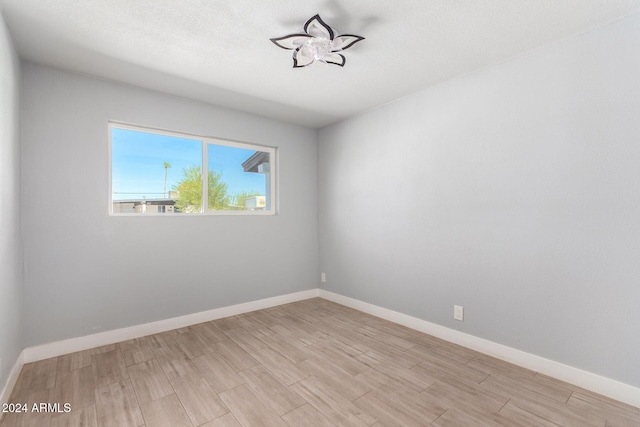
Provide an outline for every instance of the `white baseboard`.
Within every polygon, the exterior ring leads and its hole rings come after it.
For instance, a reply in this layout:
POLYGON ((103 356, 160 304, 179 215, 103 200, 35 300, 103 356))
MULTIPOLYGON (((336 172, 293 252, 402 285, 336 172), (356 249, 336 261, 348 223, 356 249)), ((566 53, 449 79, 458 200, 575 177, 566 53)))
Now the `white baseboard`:
MULTIPOLYGON (((10 395, 18 379, 20 373, 24 364, 24 350, 19 355, 10 373, 6 383, 0 394, 0 408, 4 404, 9 402, 10 395)), ((2 420, 4 413, 0 410, 0 421, 2 420)))
POLYGON ((575 385, 611 398, 640 408, 640 388, 557 362, 500 344, 394 311, 321 289, 312 289, 304 291, 235 305, 144 324, 46 344, 24 349, 19 356, 0 397, 0 403, 7 401, 24 363, 29 363, 45 359, 183 327, 217 319, 316 297, 320 297, 405 326, 410 328, 445 340, 575 385))
POLYGON ((319 293, 320 297, 393 322, 471 349, 569 383, 628 404, 640 408, 640 388, 538 356, 436 324, 348 297, 320 289, 319 293))
POLYGON ((229 306, 148 323, 60 341, 45 344, 24 349, 24 363, 29 363, 49 358, 106 345, 141 337, 213 320, 276 306, 320 296, 318 288, 304 291, 229 306))

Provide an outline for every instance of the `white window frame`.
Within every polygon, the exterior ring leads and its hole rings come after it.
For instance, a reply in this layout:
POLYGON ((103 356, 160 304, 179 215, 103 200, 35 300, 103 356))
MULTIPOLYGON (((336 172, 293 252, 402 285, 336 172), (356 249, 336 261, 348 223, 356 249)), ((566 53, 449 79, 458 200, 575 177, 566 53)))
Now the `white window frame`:
POLYGON ((158 129, 149 127, 122 123, 111 120, 108 124, 108 210, 109 216, 125 216, 146 217, 150 216, 173 217, 182 217, 230 215, 268 216, 277 214, 277 155, 278 151, 276 147, 244 142, 234 141, 218 138, 158 129), (161 213, 113 213, 112 180, 112 128, 122 129, 202 141, 202 161, 201 165, 202 177, 202 212, 173 214, 161 213), (269 153, 269 179, 267 205, 266 210, 208 210, 208 148, 209 144, 238 148, 260 151, 269 153))

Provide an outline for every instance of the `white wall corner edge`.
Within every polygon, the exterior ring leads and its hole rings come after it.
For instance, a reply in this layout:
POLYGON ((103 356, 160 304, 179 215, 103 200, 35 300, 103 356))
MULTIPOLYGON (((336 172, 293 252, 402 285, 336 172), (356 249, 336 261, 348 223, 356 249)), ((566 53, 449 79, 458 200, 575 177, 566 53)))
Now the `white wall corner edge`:
MULTIPOLYGON (((20 373, 24 364, 24 351, 21 351, 17 358, 17 359, 0 394, 0 407, 9 402, 10 395, 18 379, 20 373)), ((0 421, 2 420, 4 413, 0 409, 0 421)))
POLYGON ((29 363, 49 358, 128 340, 184 327, 213 320, 245 313, 312 298, 319 296, 319 290, 316 288, 307 290, 238 304, 153 322, 103 332, 80 337, 63 340, 23 349, 23 363, 29 363))
POLYGON ((337 303, 410 328, 468 348, 485 354, 569 383, 633 406, 640 408, 640 388, 532 354, 436 324, 398 312, 328 291, 320 289, 318 293, 320 297, 337 303))

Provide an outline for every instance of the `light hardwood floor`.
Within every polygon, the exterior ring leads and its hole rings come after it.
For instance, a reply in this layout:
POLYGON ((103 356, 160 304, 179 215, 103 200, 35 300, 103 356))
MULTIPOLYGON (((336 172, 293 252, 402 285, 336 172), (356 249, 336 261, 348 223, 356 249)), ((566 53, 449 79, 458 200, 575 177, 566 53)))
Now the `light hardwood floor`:
POLYGON ((529 427, 552 426, 607 427, 640 426, 640 410, 559 381, 328 301, 316 298, 210 322, 25 365, 11 396, 12 403, 70 403, 72 411, 67 413, 6 413, 1 427, 124 426, 168 427, 191 426, 400 426, 529 427))

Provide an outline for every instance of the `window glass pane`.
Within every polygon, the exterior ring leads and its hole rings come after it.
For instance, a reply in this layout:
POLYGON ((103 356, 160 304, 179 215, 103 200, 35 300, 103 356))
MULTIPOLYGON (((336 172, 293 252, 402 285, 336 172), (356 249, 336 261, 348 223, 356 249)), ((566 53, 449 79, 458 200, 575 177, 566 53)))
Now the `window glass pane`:
POLYGON ((208 195, 209 201, 208 206, 209 210, 269 210, 271 202, 270 185, 271 180, 270 173, 270 156, 268 152, 258 151, 250 149, 211 144, 208 144, 208 195))
POLYGON ((273 168, 275 149, 246 143, 238 143, 166 132, 134 128, 130 126, 111 124, 111 200, 110 205, 112 214, 156 214, 167 215, 183 213, 234 214, 251 215, 276 214, 272 206, 274 183, 273 168))
POLYGON ((201 211, 202 188, 200 171, 202 155, 202 141, 190 139, 111 127, 112 170, 112 201, 113 213, 150 214, 192 213, 201 211))

